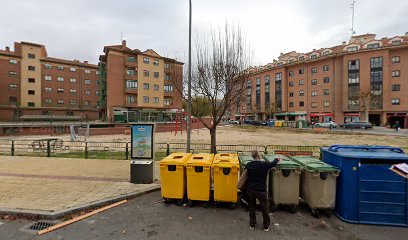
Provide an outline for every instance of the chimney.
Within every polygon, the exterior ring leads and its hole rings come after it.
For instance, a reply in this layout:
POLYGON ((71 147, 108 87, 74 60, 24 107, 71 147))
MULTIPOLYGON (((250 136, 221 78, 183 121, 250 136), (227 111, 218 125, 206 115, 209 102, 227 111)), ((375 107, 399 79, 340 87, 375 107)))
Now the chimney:
POLYGON ((315 49, 313 49, 313 52, 317 50, 315 49))
POLYGON ((344 41, 343 40, 342 45, 346 45, 346 41, 344 41))
POLYGON ((126 48, 126 40, 122 40, 122 49, 126 48))
POLYGON ((280 56, 284 55, 282 54, 284 53, 280 53, 280 56))
POLYGON ((85 64, 88 64, 88 61, 84 61, 85 64))
POLYGON ((408 32, 406 32, 405 35, 408 36, 408 32))
POLYGON ((7 52, 10 52, 10 47, 8 46, 6 46, 5 49, 7 52))

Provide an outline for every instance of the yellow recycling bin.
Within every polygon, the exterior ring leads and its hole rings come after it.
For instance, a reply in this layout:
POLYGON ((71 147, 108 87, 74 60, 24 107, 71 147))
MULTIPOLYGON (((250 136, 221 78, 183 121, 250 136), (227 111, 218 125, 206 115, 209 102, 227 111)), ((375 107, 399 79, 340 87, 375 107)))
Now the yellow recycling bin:
POLYGON ((160 161, 160 167, 161 189, 162 197, 165 202, 171 199, 175 199, 179 200, 179 204, 181 204, 185 195, 186 189, 186 180, 185 165, 188 160, 192 154, 190 153, 173 153, 160 161))
POLYGON ((211 181, 211 165, 213 161, 214 155, 212 154, 200 153, 202 154, 193 154, 189 159, 186 164, 187 180, 187 194, 190 206, 192 207, 193 201, 210 201, 211 181))
POLYGON ((238 174, 240 166, 237 154, 226 154, 216 154, 212 166, 213 171, 214 189, 214 199, 215 203, 220 202, 228 202, 232 205, 229 206, 232 208, 236 207, 238 190, 237 188, 238 178, 238 174))

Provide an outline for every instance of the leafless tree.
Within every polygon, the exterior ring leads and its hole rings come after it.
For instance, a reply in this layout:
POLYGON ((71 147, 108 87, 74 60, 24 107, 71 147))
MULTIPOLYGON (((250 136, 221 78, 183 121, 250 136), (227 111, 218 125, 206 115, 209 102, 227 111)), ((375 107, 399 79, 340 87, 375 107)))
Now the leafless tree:
MULTIPOLYGON (((237 98, 245 89, 245 83, 249 76, 250 57, 245 40, 239 27, 232 26, 226 23, 224 27, 212 32, 210 36, 201 41, 197 40, 196 45, 194 61, 192 68, 192 104, 195 105, 197 100, 207 102, 210 106, 211 111, 208 115, 212 118, 212 124, 205 120, 203 114, 192 113, 194 117, 197 117, 210 132, 211 140, 211 152, 216 153, 216 131, 217 127, 221 122, 225 114, 235 103, 237 98)), ((176 90, 183 94, 185 100, 187 95, 185 93, 186 86, 185 81, 176 80, 174 83, 176 90)))

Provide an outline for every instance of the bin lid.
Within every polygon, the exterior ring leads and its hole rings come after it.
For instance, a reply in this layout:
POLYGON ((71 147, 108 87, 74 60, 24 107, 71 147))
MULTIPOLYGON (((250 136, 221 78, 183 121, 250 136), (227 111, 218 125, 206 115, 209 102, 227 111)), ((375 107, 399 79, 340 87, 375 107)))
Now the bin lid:
POLYGON ((216 154, 214 158, 214 160, 212 164, 213 166, 226 167, 230 168, 231 167, 235 167, 239 168, 239 162, 237 154, 216 154))
POLYGON ((372 159, 387 160, 385 159, 394 160, 408 160, 408 155, 404 153, 404 151, 400 148, 393 147, 387 146, 368 146, 362 145, 358 146, 348 145, 333 145, 328 148, 323 148, 323 151, 328 151, 332 153, 337 155, 342 156, 349 158, 357 158, 372 159))
POLYGON ((212 163, 214 158, 214 154, 204 153, 200 153, 196 154, 192 154, 192 155, 188 160, 186 163, 186 165, 199 166, 211 166, 212 163))
POLYGON ((295 162, 299 163, 300 165, 304 165, 310 163, 317 162, 321 162, 318 158, 311 156, 290 156, 291 157, 289 158, 295 162))
POLYGON ((328 172, 339 171, 339 169, 333 166, 326 163, 319 161, 321 162, 310 162, 304 165, 304 168, 310 171, 319 172, 328 172))
POLYGON ((178 153, 173 153, 169 155, 160 161, 160 164, 175 165, 184 165, 188 160, 191 157, 192 153, 184 153, 180 152, 178 153))
POLYGON ((284 155, 274 154, 268 154, 263 156, 266 161, 272 162, 276 159, 274 158, 280 158, 281 160, 276 166, 275 168, 278 169, 299 169, 301 168, 299 164, 291 160, 291 159, 284 155))
POLYGON ((252 156, 247 154, 239 154, 239 158, 240 164, 244 166, 248 163, 254 160, 252 156))

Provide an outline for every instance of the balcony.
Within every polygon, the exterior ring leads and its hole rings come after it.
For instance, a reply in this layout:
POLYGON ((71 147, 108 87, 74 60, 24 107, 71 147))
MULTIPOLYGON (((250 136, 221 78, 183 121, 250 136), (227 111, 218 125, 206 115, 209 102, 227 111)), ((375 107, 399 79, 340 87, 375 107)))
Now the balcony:
POLYGON ((125 88, 125 93, 130 94, 137 94, 138 92, 138 88, 125 88))

